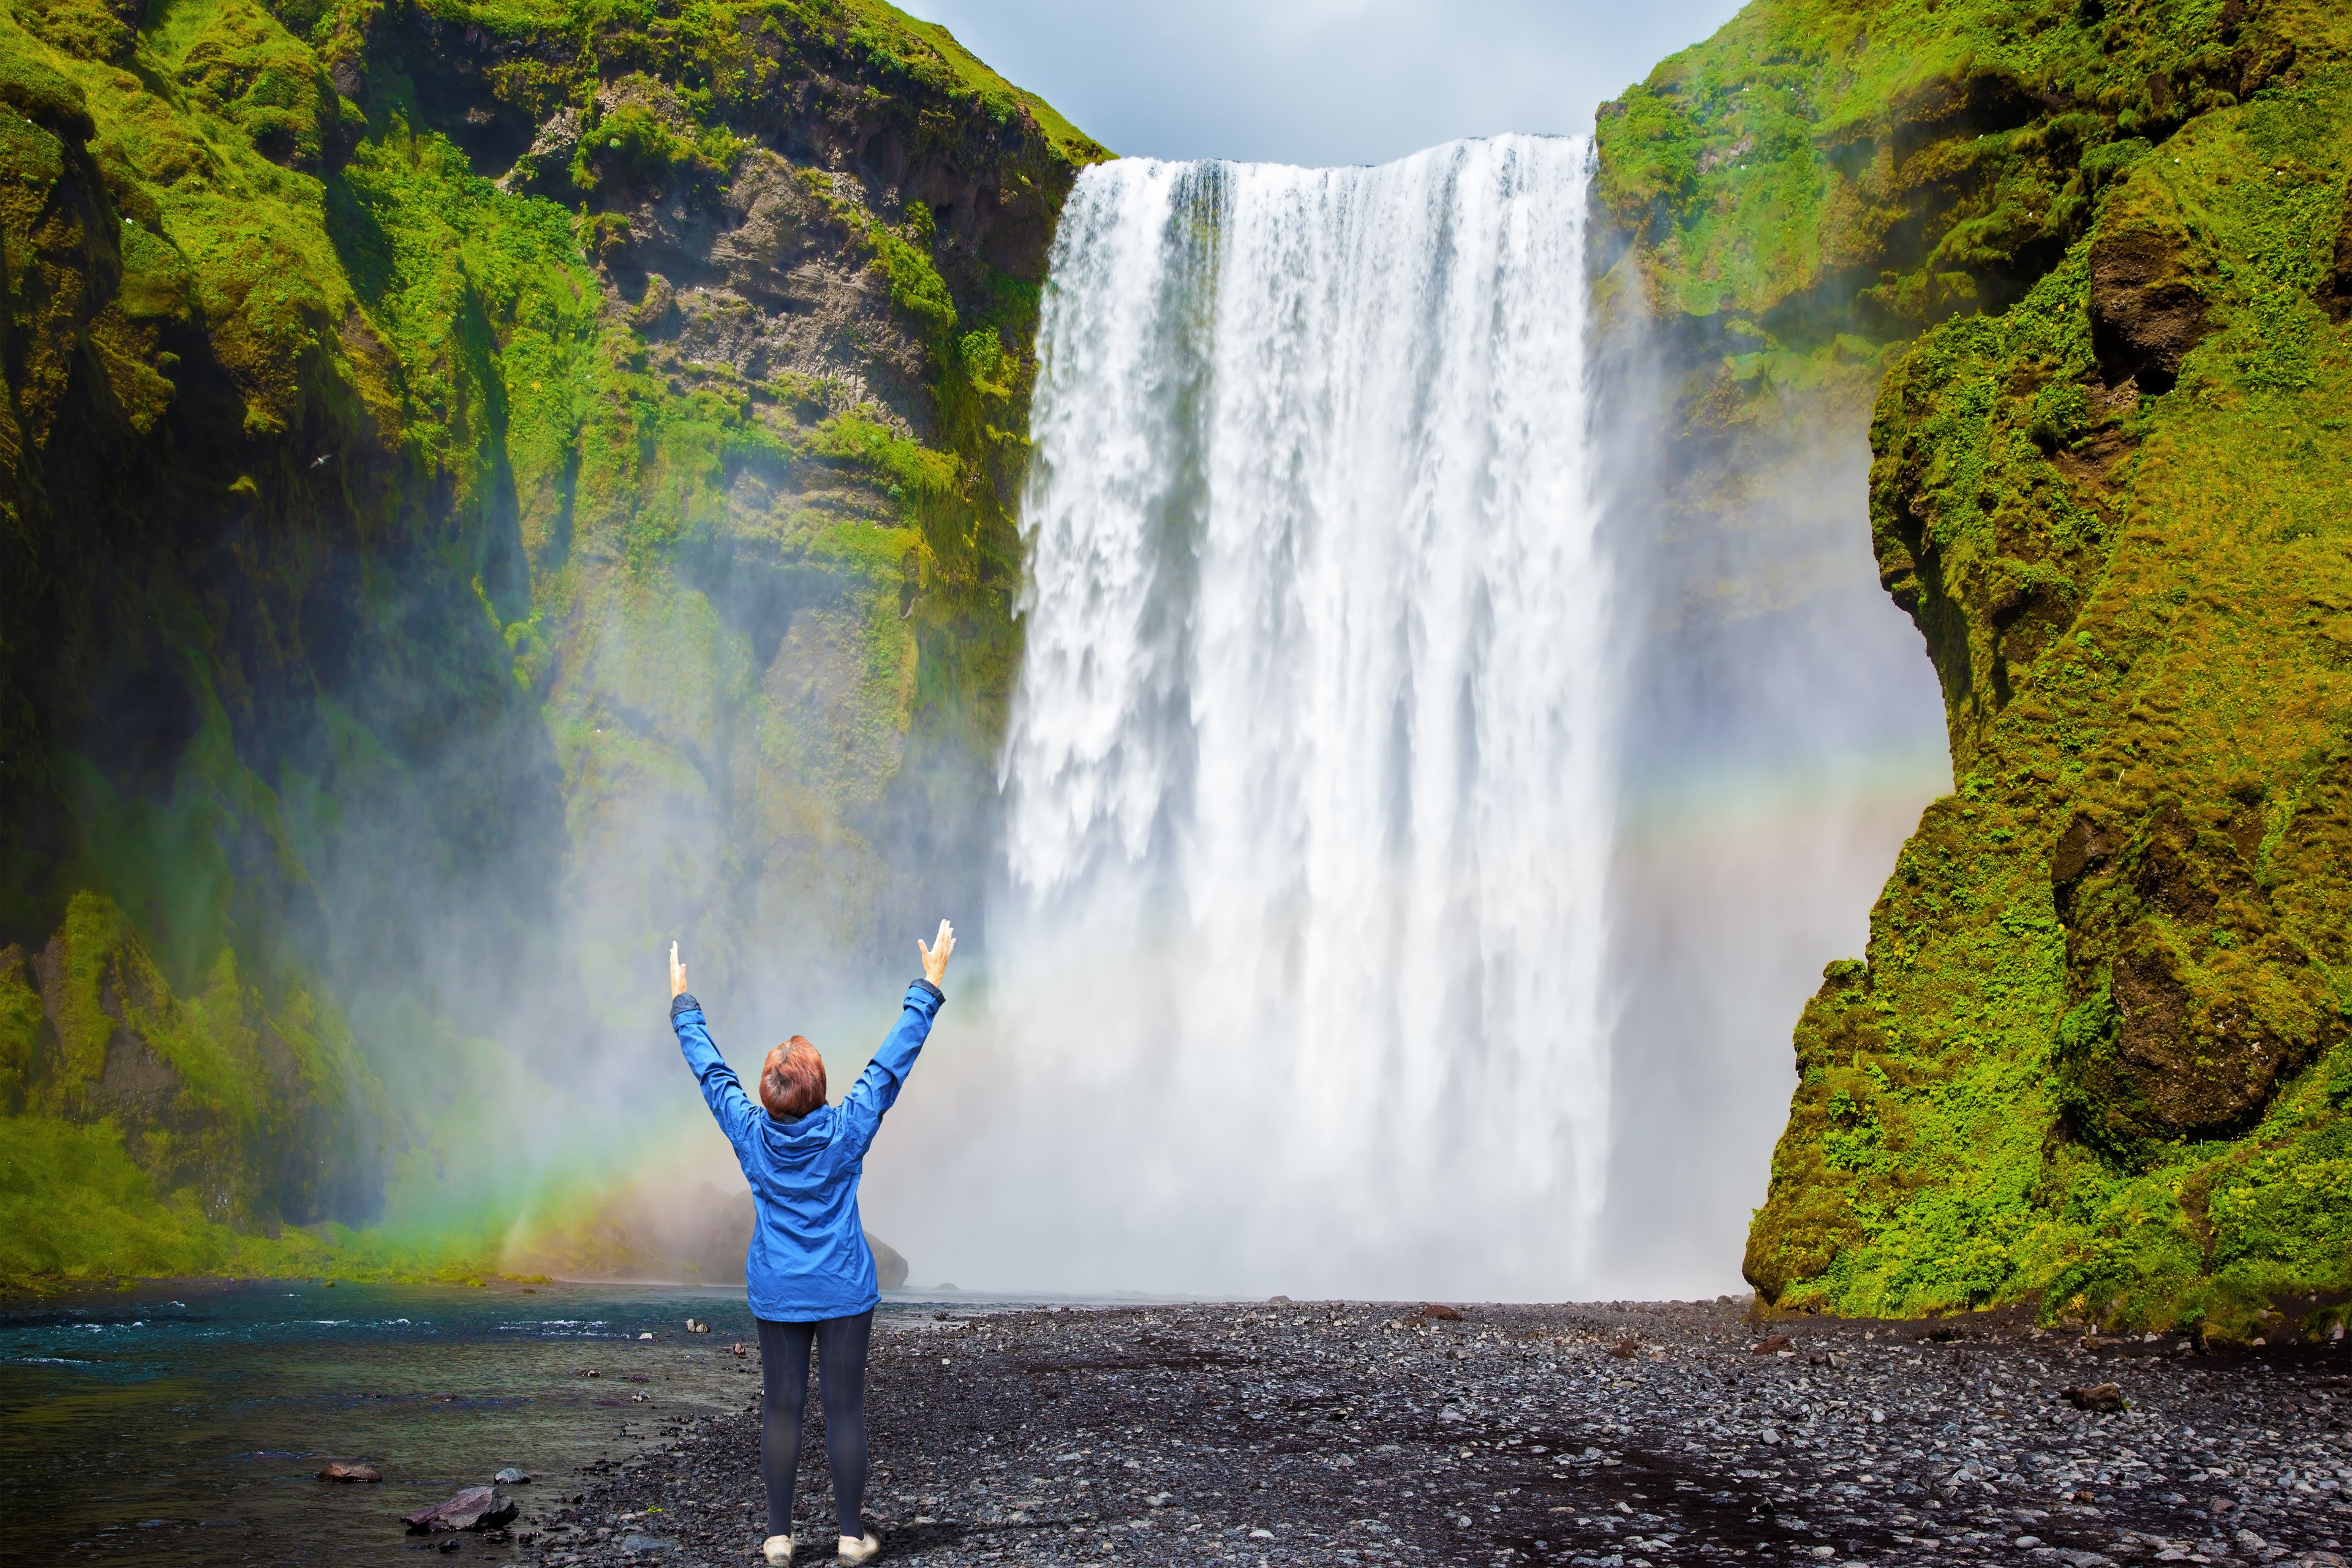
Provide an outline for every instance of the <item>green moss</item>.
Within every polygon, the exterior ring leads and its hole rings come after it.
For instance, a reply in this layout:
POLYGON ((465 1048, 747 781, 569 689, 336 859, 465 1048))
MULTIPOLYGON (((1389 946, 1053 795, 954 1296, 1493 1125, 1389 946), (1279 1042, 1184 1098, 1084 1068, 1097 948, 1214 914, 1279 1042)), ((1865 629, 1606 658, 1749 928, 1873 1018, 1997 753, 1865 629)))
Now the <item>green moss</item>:
POLYGON ((887 77, 909 78, 952 99, 972 103, 1001 125, 1022 116, 1035 121, 1056 153, 1079 164, 1102 160, 1108 153, 1041 99, 1005 81, 956 41, 946 27, 911 16, 879 0, 844 0, 838 14, 855 19, 848 36, 887 77))
POLYGON ((601 118, 582 135, 570 170, 572 183, 580 190, 592 191, 609 184, 637 186, 673 184, 682 179, 722 179, 733 171, 747 143, 724 126, 705 127, 698 134, 684 133, 643 101, 629 101, 601 118))
POLYGON ((2233 102, 2285 70, 2312 27, 2292 6, 2268 7, 2224 28, 2222 0, 2168 0, 2127 8, 2083 6, 2071 0, 1912 0, 1862 15, 1828 0, 1771 0, 1750 5, 1708 42, 1672 58, 1600 115, 1601 196, 1625 227, 1640 234, 1653 300, 1675 313, 1772 315, 1775 332, 1815 333, 1858 301, 1880 331, 1915 329, 1954 309, 1969 310, 2040 252, 2063 247, 2084 230, 2100 176, 2113 172, 2119 142, 2139 142, 2233 102))
POLYGON ((41 1019, 40 1000, 20 951, 0 955, 0 1117, 23 1114, 33 1071, 41 1019))
MULTIPOLYGON (((0 971, 1 1224, 0 1277, 236 1268, 481 1269, 532 1186, 511 1167, 466 1164, 453 1105, 515 1062, 358 975, 358 1026, 346 1022, 322 930, 383 917, 343 907, 378 823, 419 825, 384 880, 462 882, 558 778, 577 854, 639 839, 637 809, 670 799, 742 830, 724 857, 644 867, 650 890, 694 863, 714 907, 766 876, 837 914, 845 950, 895 875, 862 835, 922 745, 960 745, 983 769, 1013 670, 1015 494, 1039 286, 944 244, 930 209, 825 197, 842 260, 874 268, 920 357, 919 406, 887 415, 804 374, 757 384, 658 348, 680 315, 666 281, 639 308, 611 300, 635 240, 621 206, 659 189, 701 207, 796 114, 887 128, 906 153, 986 172, 1007 207, 1047 220, 1077 166, 1104 152, 929 26, 874 2, 432 5, 392 13, 362 0, 158 0, 137 29, 94 0, 38 0, 0 22, 0 250, 14 325, 0 456, 0 804, 23 826, 0 854, 0 934, 58 954, 57 1071, 39 1071, 37 963, 0 971), (499 184, 438 130, 568 109, 581 118, 576 152, 499 184), (148 1110, 126 1110, 106 1086, 110 1052, 158 1076, 148 1110), (448 113, 448 49, 478 49, 461 110, 448 113), (382 1196, 390 1218, 366 1232, 286 1220, 367 1214, 382 1196), (47 1184, 79 1194, 36 1223, 26 1205, 47 1184)), ((653 932, 614 930, 584 961, 593 1005, 627 1006, 603 989, 653 932)), ((561 856, 514 902, 553 897, 561 856)))
POLYGON ((1789 353, 1843 322, 1912 342, 1890 357, 1873 423, 1872 525, 1884 581, 1925 634, 1945 695, 1958 793, 1928 809, 1873 913, 1866 963, 1836 966, 1796 1030, 1800 1082, 1747 1254, 1749 1278, 1784 1306, 1913 1314, 2036 1300, 2044 1313, 2247 1334, 2272 1296, 2352 1284, 2344 1204, 2347 879, 2352 586, 2339 548, 2352 486, 2336 411, 2352 393, 2352 342, 2318 303, 2347 205, 2352 38, 2333 14, 2281 5, 2226 38, 2218 5, 2148 5, 2091 26, 2088 7, 1895 7, 1864 34, 1823 7, 1755 5, 1715 42, 1664 68, 1604 132, 1608 196, 1643 232, 1634 264, 1677 310, 1744 318, 1789 353), (1841 251, 1910 194, 1937 193, 1907 251, 1883 238, 1841 251), (2030 100, 1996 114, 2004 81, 2031 86, 2030 100), (1840 274, 1840 256, 1866 258, 1876 277, 1840 274))

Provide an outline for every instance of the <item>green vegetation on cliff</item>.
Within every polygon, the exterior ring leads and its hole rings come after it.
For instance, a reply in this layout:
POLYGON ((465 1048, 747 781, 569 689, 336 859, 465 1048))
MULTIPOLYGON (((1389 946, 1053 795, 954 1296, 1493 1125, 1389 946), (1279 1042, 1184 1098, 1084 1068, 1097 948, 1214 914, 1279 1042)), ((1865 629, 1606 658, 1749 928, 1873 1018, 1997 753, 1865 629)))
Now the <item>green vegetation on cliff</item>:
POLYGON ((2036 1299, 2046 1315, 2256 1333, 2352 1277, 2352 660, 2349 657, 2352 375, 2352 28, 2332 8, 2289 0, 2070 0, 2066 5, 1761 3, 1603 115, 1604 193, 1634 244, 1627 267, 1686 349, 1693 422, 1734 429, 1778 425, 1808 398, 1835 405, 1841 359, 1877 386, 1870 515, 1883 582, 1921 626, 1946 696, 1957 793, 1929 808, 1874 910, 1865 960, 1832 965, 1796 1030, 1800 1080, 1747 1262, 1768 1300, 1845 1312, 1927 1312, 2036 1299))
POLYGON ((483 1266, 499 1218, 469 1211, 441 1240, 344 1230, 429 1189, 483 1086, 518 1079, 519 1020, 480 1017, 485 971, 528 993, 574 1051, 635 1000, 628 977, 691 910, 720 975, 759 939, 854 961, 913 885, 908 818, 982 777, 1014 666, 1015 525, 1037 299, 1054 216, 1078 168, 1105 153, 932 27, 874 0, 382 4, 375 0, 21 0, 0 15, 0 1196, 10 1206, 2 1275, 256 1268, 483 1266))

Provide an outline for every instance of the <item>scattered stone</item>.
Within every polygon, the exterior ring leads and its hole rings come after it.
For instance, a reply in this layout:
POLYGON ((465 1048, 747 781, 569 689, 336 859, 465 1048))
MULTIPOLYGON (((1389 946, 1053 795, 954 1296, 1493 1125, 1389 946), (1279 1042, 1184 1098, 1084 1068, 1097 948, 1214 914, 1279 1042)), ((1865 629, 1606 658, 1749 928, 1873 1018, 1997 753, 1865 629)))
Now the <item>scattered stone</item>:
POLYGON ((1444 1304, 1431 1303, 1423 1305, 1420 1310, 1422 1316, 1426 1319, 1447 1321, 1463 1321, 1463 1315, 1454 1308, 1444 1304))
POLYGON ((1751 1347, 1751 1353, 1759 1355, 1769 1355, 1795 1351, 1794 1343, 1790 1337, 1785 1334, 1773 1334, 1763 1339, 1751 1347))
POLYGON ((530 1483, 533 1478, 518 1467, 505 1467, 498 1471, 494 1479, 495 1482, 501 1485, 514 1485, 530 1483))
POLYGON ((320 1481, 348 1482, 381 1482, 383 1479, 381 1471, 373 1466, 354 1462, 331 1461, 316 1474, 320 1481))
MULTIPOLYGON (((2336 1568, 2352 1523, 2352 1352, 2310 1347, 2182 1354, 2171 1337, 2053 1335, 1994 1313, 1924 1324, 1808 1321, 1801 1353, 1759 1355, 1742 1301, 1475 1307, 1457 1324, 1433 1323, 1408 1303, 1205 1304, 886 1317, 876 1323, 868 1397, 868 1525, 902 1568, 1637 1568, 1845 1563, 2090 1568, 2195 1561, 2336 1568), (2118 1414, 2085 1413, 2055 1395, 2126 1378, 2133 1394, 2118 1414)), ((760 1418, 748 1387, 743 1408, 714 1415, 624 1406, 667 1441, 621 1467, 590 1467, 582 1501, 542 1500, 513 1555, 542 1568, 628 1568, 753 1562, 764 1525, 756 1471, 760 1418), (668 1542, 666 1554, 631 1545, 635 1534, 668 1542)), ((811 1399, 796 1522, 805 1551, 834 1531, 818 1400, 811 1399)))
POLYGON ((1627 1337, 1619 1340, 1611 1348, 1610 1353, 1616 1358, 1630 1359, 1639 1355, 1641 1348, 1638 1339, 1627 1337))
POLYGON ((2119 1385, 2111 1382, 2090 1385, 2067 1387, 2063 1392, 2067 1402, 2078 1409, 2091 1412, 2110 1414, 2120 1413, 2127 1409, 2127 1403, 2119 1385))
POLYGON ((710 1332, 709 1325, 691 1317, 685 1319, 686 1331, 691 1334, 706 1334, 710 1332))
POLYGON ((490 1486, 467 1489, 443 1503, 402 1517, 411 1534, 463 1531, 483 1531, 498 1529, 512 1521, 520 1511, 517 1503, 499 1497, 490 1486))
POLYGON ((651 1331, 640 1332, 637 1338, 640 1342, 652 1342, 656 1337, 651 1331))

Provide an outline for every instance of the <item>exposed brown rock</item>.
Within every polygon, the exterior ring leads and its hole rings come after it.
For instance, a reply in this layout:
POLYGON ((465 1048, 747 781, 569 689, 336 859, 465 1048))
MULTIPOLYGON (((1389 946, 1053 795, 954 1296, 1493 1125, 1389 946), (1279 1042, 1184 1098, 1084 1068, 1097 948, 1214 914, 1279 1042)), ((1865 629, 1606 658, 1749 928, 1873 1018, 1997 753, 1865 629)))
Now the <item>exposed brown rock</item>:
POLYGON ((2352 197, 2347 199, 2335 244, 2330 269, 2322 280, 2315 293, 2316 300, 2331 320, 2340 324, 2352 317, 2352 197))
POLYGON ((2141 226, 2098 232, 2091 249, 2090 311, 2095 349, 2110 383, 2132 379, 2145 391, 2161 393, 2172 387, 2187 353, 2210 331, 2206 301, 2184 266, 2184 245, 2179 238, 2158 228, 2141 226))
POLYGON ((2100 1413, 2119 1413, 2129 1407, 2119 1386, 2112 1382, 2090 1385, 2068 1387, 2063 1392, 2063 1397, 2077 1409, 2100 1413))
POLYGON ((2112 836, 2088 814, 2078 812, 2068 823, 2053 849, 2051 873, 2053 899, 2062 921, 2071 921, 2075 891, 2085 874, 2105 865, 2117 848, 2112 836))
POLYGON ((2112 990, 2117 1012, 2121 1072, 2163 1130, 2183 1135, 2210 1135, 2238 1131, 2261 1113, 2284 1075, 2315 1055, 2320 1044, 2310 1009, 2278 1005, 2258 967, 2248 964, 2200 973, 2192 991, 2179 947, 2151 922, 2142 922, 2128 933, 2112 963, 2112 990))

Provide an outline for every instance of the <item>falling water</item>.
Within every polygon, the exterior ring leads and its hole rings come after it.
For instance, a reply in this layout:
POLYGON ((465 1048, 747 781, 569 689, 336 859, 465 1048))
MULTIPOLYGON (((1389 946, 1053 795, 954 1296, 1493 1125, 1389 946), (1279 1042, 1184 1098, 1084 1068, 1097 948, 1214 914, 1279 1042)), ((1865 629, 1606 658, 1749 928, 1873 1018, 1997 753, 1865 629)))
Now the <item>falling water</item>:
POLYGON ((1601 898, 1611 831, 1605 570, 1596 550, 1584 401, 1583 142, 1517 137, 1448 145, 1386 167, 1340 170, 1125 161, 1087 172, 1066 206, 1043 311, 1027 533, 1026 655, 1003 759, 1008 893, 992 917, 992 1007, 1003 1055, 962 1245, 1012 1248, 1021 1279, 1064 1286, 1405 1294, 1443 1279, 1454 1292, 1556 1294, 1576 1280, 1607 1155, 1601 898))

